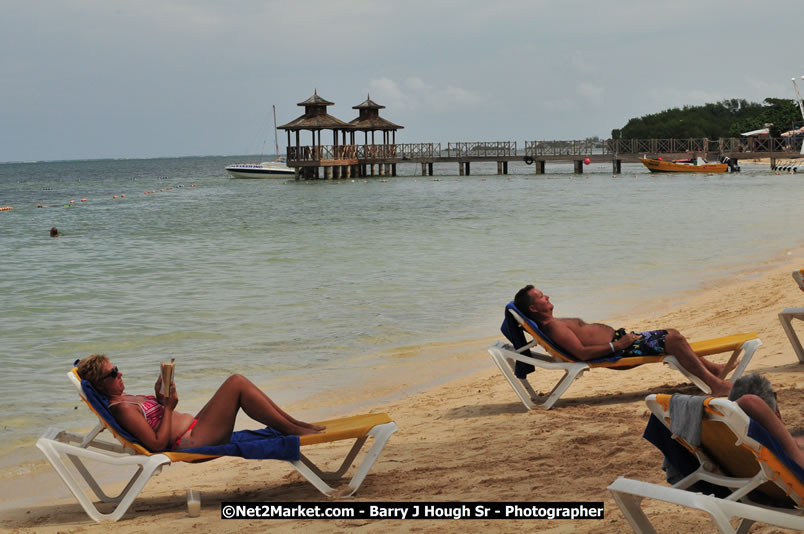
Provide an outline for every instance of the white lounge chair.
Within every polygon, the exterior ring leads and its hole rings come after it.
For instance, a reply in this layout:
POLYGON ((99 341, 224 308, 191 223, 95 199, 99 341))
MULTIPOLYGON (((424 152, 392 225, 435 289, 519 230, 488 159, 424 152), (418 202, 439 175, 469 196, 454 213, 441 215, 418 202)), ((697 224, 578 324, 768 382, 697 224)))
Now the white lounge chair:
MULTIPOLYGON (((779 318, 782 326, 800 362, 804 363, 804 348, 798 336, 793 328, 792 323, 793 318, 804 322, 804 307, 791 307, 783 309, 779 314, 779 318)), ((803 292, 804 290, 804 269, 792 272, 793 277, 803 292)))
MULTIPOLYGON (((201 462, 221 457, 217 455, 172 451, 154 453, 126 437, 116 421, 107 421, 101 414, 105 409, 93 405, 94 397, 85 391, 75 368, 67 375, 82 398, 99 419, 98 425, 85 436, 49 428, 39 439, 36 444, 90 517, 96 521, 108 520, 117 521, 122 517, 151 477, 173 462, 201 462), (120 494, 112 497, 106 494, 97 478, 89 471, 87 461, 118 466, 135 466, 137 470, 120 494), (89 488, 102 503, 117 503, 109 513, 101 512, 84 490, 89 488), (109 430, 119 443, 96 439, 103 430, 109 430), (69 459, 72 469, 64 459, 69 459)), ((367 414, 318 422, 327 426, 325 432, 299 437, 299 445, 303 447, 315 444, 351 439, 356 440, 339 468, 332 472, 324 472, 300 452, 297 460, 288 461, 294 468, 320 491, 327 496, 348 497, 356 491, 379 456, 386 443, 398 427, 387 414, 367 414), (343 477, 369 437, 375 438, 373 444, 355 471, 347 487, 337 490, 326 483, 343 477)))
MULTIPOLYGON (((539 405, 549 410, 575 380, 588 370, 597 368, 624 369, 650 363, 664 363, 680 372, 705 393, 711 393, 711 389, 699 378, 685 369, 673 355, 622 357, 611 357, 587 361, 578 360, 553 343, 537 324, 521 313, 511 301, 506 307, 506 317, 500 329, 512 344, 497 342, 488 349, 493 360, 525 406, 530 410, 539 405), (535 400, 538 396, 525 376, 536 367, 547 370, 559 370, 565 373, 542 404, 538 404, 535 400), (531 337, 529 342, 524 334, 531 337), (539 346, 545 351, 540 353, 539 346)), ((732 352, 725 369, 731 369, 741 353, 744 353, 731 376, 734 381, 742 375, 757 348, 762 344, 756 333, 742 333, 729 336, 690 343, 694 351, 701 356, 732 352)))
MULTIPOLYGON (((723 398, 710 397, 704 401, 704 415, 701 424, 701 442, 699 446, 693 446, 679 436, 671 436, 698 459, 699 467, 671 487, 620 477, 608 487, 621 510, 636 534, 656 533, 641 506, 642 501, 647 498, 668 502, 707 512, 720 532, 726 534, 745 534, 754 522, 761 522, 804 532, 804 469, 785 453, 780 444, 760 425, 748 417, 736 403, 723 398), (700 480, 724 488, 726 495, 721 497, 696 492, 690 488, 700 480), (736 529, 731 523, 736 519, 740 520, 736 529), (765 504, 756 503, 761 497, 765 504)), ((669 430, 670 426, 670 395, 649 395, 645 401, 651 411, 669 430)))

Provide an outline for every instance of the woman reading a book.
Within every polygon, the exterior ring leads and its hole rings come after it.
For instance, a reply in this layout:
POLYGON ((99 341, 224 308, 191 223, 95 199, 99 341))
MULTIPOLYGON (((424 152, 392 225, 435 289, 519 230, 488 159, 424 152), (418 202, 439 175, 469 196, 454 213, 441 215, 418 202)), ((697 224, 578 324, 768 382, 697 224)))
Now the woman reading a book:
POLYGON ((324 427, 299 421, 284 412, 260 389, 242 375, 236 374, 229 377, 200 411, 195 415, 174 411, 178 401, 175 384, 171 383, 169 395, 162 394, 162 376, 155 383, 155 395, 130 395, 124 392, 123 373, 103 354, 94 354, 78 362, 78 373, 81 378, 91 383, 96 390, 109 398, 109 409, 121 426, 139 439, 144 446, 153 451, 174 450, 227 443, 233 431, 237 413, 242 409, 251 418, 287 435, 304 435, 322 431, 324 427))

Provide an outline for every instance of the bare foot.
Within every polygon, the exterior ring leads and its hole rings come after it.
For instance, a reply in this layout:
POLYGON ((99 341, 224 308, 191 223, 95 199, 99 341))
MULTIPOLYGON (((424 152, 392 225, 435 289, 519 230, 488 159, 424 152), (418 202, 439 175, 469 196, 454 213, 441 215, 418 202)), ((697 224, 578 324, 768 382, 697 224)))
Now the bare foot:
POLYGON ((297 426, 295 431, 292 434, 301 436, 320 433, 322 431, 316 429, 298 426, 297 426))
POLYGON ((315 425, 312 423, 306 423, 303 421, 296 421, 296 424, 303 428, 309 428, 310 430, 314 430, 318 432, 322 432, 327 428, 326 425, 315 425))
POLYGON ((712 395, 717 396, 726 397, 730 392, 732 387, 732 383, 718 379, 718 383, 714 386, 710 386, 712 390, 712 395))

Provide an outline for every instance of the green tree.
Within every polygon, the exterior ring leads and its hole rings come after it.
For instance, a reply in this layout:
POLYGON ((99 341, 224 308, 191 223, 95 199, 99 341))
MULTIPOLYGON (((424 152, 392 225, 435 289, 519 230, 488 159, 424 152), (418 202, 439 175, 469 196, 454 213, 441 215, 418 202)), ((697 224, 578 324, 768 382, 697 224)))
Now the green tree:
POLYGON ((803 123, 797 104, 791 99, 767 98, 761 103, 754 103, 741 99, 732 98, 715 103, 709 103, 699 106, 687 106, 665 110, 661 112, 630 119, 623 128, 612 129, 612 138, 634 139, 639 138, 704 138, 715 139, 723 137, 737 137, 743 132, 762 128, 772 124, 773 131, 776 135, 803 123))

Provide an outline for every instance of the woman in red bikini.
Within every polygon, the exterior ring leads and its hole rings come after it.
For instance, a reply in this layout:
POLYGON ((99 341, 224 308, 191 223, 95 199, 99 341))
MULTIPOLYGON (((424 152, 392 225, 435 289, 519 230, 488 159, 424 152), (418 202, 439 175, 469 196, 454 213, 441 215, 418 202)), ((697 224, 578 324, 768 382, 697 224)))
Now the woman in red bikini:
POLYGON ((241 408, 251 418, 287 435, 304 435, 322 431, 324 427, 299 421, 284 412, 271 399, 249 380, 238 374, 230 376, 201 410, 195 415, 174 411, 178 401, 175 384, 171 384, 170 395, 166 397, 161 394, 162 385, 160 376, 155 385, 155 395, 131 395, 124 393, 123 375, 104 354, 94 354, 78 362, 78 374, 93 385, 96 390, 108 397, 110 410, 120 425, 136 437, 151 451, 174 450, 227 443, 234 429, 236 416, 241 408))

